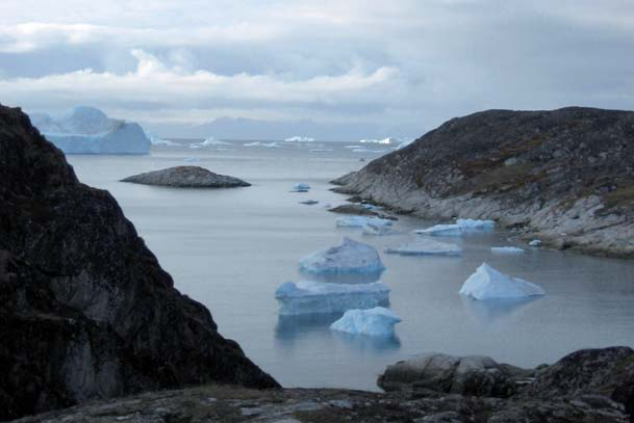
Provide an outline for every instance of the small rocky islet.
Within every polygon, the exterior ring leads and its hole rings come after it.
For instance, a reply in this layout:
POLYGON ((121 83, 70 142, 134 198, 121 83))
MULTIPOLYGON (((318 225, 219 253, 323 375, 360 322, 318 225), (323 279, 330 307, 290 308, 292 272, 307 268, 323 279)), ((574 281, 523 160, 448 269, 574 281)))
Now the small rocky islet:
POLYGON ((148 185, 178 188, 225 188, 248 187, 252 185, 240 179, 230 176, 217 174, 199 166, 177 166, 170 168, 138 174, 122 179, 121 182, 125 182, 148 185))
MULTIPOLYGON (((245 356, 238 344, 221 336, 207 308, 181 294, 108 192, 81 185, 61 152, 43 138, 20 110, 0 106, 0 231, 0 340, 0 420, 5 421, 38 413, 45 413, 19 420, 24 423, 187 422, 320 422, 341 421, 386 422, 390 421, 419 422, 631 422, 634 405, 634 351, 626 346, 576 351, 552 365, 529 370, 498 363, 487 357, 455 357, 439 354, 423 355, 388 367, 377 383, 388 392, 376 393, 339 389, 283 389, 245 356)), ((345 179, 346 189, 368 195, 364 170, 345 179)), ((612 206, 627 216, 625 197, 612 206)), ((602 128, 614 121, 607 118, 595 124, 602 128)), ((385 187, 378 184, 376 195, 385 187)))

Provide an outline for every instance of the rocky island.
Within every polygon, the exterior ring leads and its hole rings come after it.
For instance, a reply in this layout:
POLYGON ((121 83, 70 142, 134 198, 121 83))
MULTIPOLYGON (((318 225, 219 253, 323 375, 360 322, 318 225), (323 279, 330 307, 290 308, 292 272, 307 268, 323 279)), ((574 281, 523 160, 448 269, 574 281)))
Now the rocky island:
POLYGON ((252 185, 240 179, 233 177, 214 173, 204 168, 196 166, 178 166, 161 170, 143 173, 125 178, 120 182, 126 182, 149 185, 160 186, 184 188, 224 188, 247 187, 252 185))
POLYGON ((73 405, 94 399, 115 397, 146 391, 217 382, 257 388, 277 388, 277 382, 248 359, 238 344, 220 335, 209 311, 202 305, 175 290, 172 278, 163 270, 110 193, 81 184, 59 149, 42 137, 20 110, 0 106, 0 421, 73 405))
POLYGON ((634 258, 634 112, 575 107, 550 111, 524 111, 490 110, 451 120, 426 134, 410 145, 373 161, 360 170, 346 175, 334 181, 335 191, 427 218, 448 219, 459 217, 494 219, 504 227, 520 229, 527 239, 540 239, 547 245, 562 249, 571 248, 598 255, 634 258))

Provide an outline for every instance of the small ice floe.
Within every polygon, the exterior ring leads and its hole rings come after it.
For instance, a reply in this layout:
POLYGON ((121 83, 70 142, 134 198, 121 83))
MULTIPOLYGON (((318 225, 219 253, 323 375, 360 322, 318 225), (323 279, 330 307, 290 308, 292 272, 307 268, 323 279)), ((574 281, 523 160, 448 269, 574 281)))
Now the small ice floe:
POLYGON ((315 139, 311 137, 301 136, 294 136, 287 138, 283 141, 288 142, 298 142, 302 143, 309 142, 313 142, 316 140, 315 139))
POLYGON ((462 254, 462 250, 458 245, 447 243, 439 242, 432 239, 425 238, 421 238, 412 242, 394 247, 388 247, 383 250, 387 253, 394 254, 416 256, 429 255, 452 256, 458 256, 462 254))
POLYGON ((502 247, 491 247, 491 252, 494 254, 522 254, 525 252, 524 249, 518 247, 508 246, 504 246, 502 247))
POLYGON ((146 134, 152 145, 162 145, 171 147, 176 146, 180 146, 180 144, 172 141, 155 136, 151 134, 146 134))
POLYGON ((416 230, 414 232, 421 235, 438 236, 461 236, 465 233, 484 232, 492 231, 495 226, 495 222, 491 220, 463 219, 459 219, 453 224, 440 224, 428 228, 416 230))
POLYGON ((375 308, 363 310, 356 309, 346 311, 344 315, 330 326, 331 330, 355 334, 359 334, 371 336, 376 336, 389 337, 394 336, 394 326, 398 323, 402 321, 395 313, 388 309, 383 307, 375 307, 375 308))
POLYGON ((372 224, 376 226, 392 226, 393 222, 388 219, 384 219, 372 216, 344 216, 336 219, 336 227, 343 228, 362 228, 368 224, 372 224))
POLYGON ((283 284, 275 291, 275 297, 279 304, 279 315, 326 314, 338 313, 353 309, 366 309, 389 304, 389 288, 381 282, 361 284, 341 284, 325 282, 305 281, 300 281, 296 283, 288 282, 283 284))
POLYGON ((376 249, 369 245, 358 242, 345 236, 341 244, 330 248, 318 251, 300 260, 300 270, 307 273, 314 274, 326 274, 357 273, 370 274, 382 272, 385 268, 376 249))
POLYGON ((244 147, 253 147, 274 148, 279 148, 283 147, 278 143, 276 142, 264 143, 266 142, 256 141, 252 142, 243 144, 244 147))
POLYGON ((369 222, 362 226, 362 231, 363 235, 375 236, 379 236, 388 235, 396 233, 390 225, 381 224, 377 224, 372 222, 369 222))
POLYGON ((540 247, 542 245, 542 241, 538 239, 533 239, 535 240, 530 241, 528 245, 532 247, 540 247))
POLYGON ((501 273, 484 262, 464 283, 459 293, 476 300, 503 299, 514 299, 545 295, 545 291, 537 285, 519 278, 512 277, 501 273))
POLYGON ((311 188, 309 184, 305 183, 297 183, 292 187, 291 192, 308 192, 310 189, 311 188))
POLYGON ((319 203, 319 201, 315 200, 306 200, 304 201, 300 201, 299 204, 308 205, 314 205, 319 203))

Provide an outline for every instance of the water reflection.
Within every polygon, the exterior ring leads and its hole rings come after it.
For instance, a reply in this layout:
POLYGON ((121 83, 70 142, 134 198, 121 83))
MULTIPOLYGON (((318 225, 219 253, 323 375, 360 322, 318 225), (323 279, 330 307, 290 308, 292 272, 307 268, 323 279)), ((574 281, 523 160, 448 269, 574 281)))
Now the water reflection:
POLYGON ((342 317, 343 313, 334 313, 332 314, 318 314, 296 315, 279 315, 277 324, 275 330, 275 335, 278 340, 291 341, 299 337, 307 334, 311 332, 330 331, 329 326, 335 321, 342 317))
POLYGON ((543 297, 536 296, 513 299, 499 299, 477 300, 467 297, 461 296, 462 303, 469 314, 486 323, 490 323, 499 319, 506 318, 528 308, 536 300, 543 297))
POLYGON ((360 284, 371 283, 379 281, 384 270, 368 273, 327 273, 317 274, 304 271, 300 268, 299 273, 304 279, 320 282, 324 282, 344 284, 360 284))
POLYGON ((343 342, 348 347, 360 351, 371 351, 377 353, 392 351, 397 350, 401 347, 401 341, 397 335, 385 336, 381 336, 353 335, 345 332, 333 331, 332 333, 335 338, 343 342))

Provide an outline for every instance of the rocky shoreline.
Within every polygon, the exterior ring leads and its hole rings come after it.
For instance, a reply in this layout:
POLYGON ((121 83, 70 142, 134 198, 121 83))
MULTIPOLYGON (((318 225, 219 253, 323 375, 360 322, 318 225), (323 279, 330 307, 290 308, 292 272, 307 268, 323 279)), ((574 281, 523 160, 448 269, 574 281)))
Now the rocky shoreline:
POLYGON ((421 217, 445 220, 461 217, 496 220, 503 227, 516 229, 524 239, 540 239, 546 245, 561 249, 574 249, 590 254, 634 259, 634 167, 630 159, 634 154, 634 112, 573 107, 550 111, 521 112, 502 110, 491 110, 451 120, 425 135, 410 145, 373 161, 362 169, 332 181, 335 191, 421 217))

